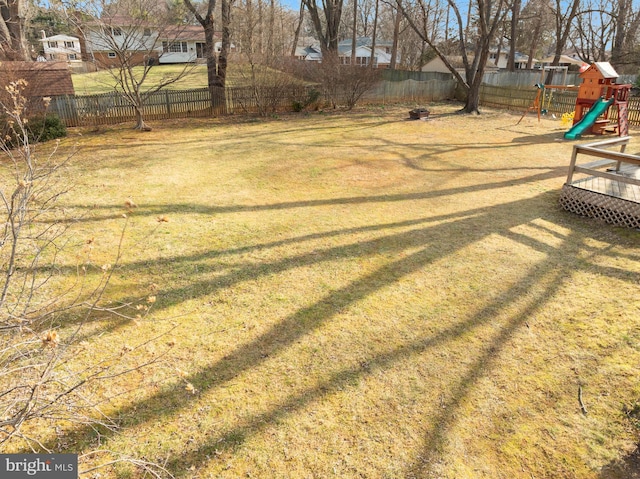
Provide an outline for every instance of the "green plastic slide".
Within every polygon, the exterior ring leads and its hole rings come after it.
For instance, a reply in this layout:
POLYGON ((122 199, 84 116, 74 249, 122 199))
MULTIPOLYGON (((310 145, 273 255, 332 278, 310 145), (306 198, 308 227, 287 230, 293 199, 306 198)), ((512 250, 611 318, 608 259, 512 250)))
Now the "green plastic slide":
POLYGON ((582 133, 591 128, 599 116, 603 114, 610 106, 614 101, 613 97, 606 101, 601 97, 592 107, 584 117, 569 130, 564 134, 564 138, 570 140, 574 140, 580 137, 582 133))

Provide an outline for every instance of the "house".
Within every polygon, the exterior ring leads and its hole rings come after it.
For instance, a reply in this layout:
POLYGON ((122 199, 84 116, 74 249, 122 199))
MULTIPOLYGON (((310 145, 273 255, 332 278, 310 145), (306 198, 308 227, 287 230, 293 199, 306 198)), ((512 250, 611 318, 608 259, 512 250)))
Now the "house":
MULTIPOLYGON (((159 28, 124 16, 114 15, 109 20, 107 25, 96 22, 92 25, 88 25, 84 33, 85 59, 96 63, 107 68, 119 65, 118 53, 126 52, 132 64, 160 64, 187 63, 205 61, 206 56, 204 28, 199 25, 190 25, 170 26, 166 28, 159 28)), ((215 46, 216 53, 221 50, 221 41, 216 41, 215 46)), ((235 45, 231 44, 231 51, 235 50, 235 45)), ((216 34, 216 38, 220 38, 220 34, 216 34)))
MULTIPOLYGON (((391 61, 391 57, 392 43, 384 40, 376 40, 375 49, 373 56, 373 66, 376 68, 389 68, 391 61)), ((358 37, 356 40, 356 65, 367 66, 371 63, 372 55, 372 46, 373 42, 371 38, 367 37, 358 37)), ((350 64, 352 55, 352 38, 339 42, 338 47, 338 54, 342 64, 350 64)))
MULTIPOLYGON (((373 58, 373 66, 376 68, 389 68, 391 60, 391 53, 392 43, 384 41, 377 41, 373 58)), ((367 66, 371 63, 372 55, 372 42, 371 38, 365 37, 359 37, 356 41, 356 65, 367 66)), ((313 44, 305 47, 297 47, 295 53, 296 59, 305 61, 318 62, 322 62, 322 55, 321 48, 317 45, 313 44)), ((352 48, 352 39, 340 41, 338 47, 338 55, 341 64, 351 64, 352 48)))
POLYGON ((322 58, 321 48, 317 45, 310 45, 303 47, 296 47, 295 54, 295 58, 302 61, 321 62, 322 58))
MULTIPOLYGON (((422 67, 421 71, 428 72, 451 73, 451 72, 440 57, 436 56, 422 67)), ((461 56, 447 56, 447 59, 457 72, 464 76, 465 74, 464 64, 461 56)), ((494 72, 500 70, 495 64, 493 60, 487 60, 485 67, 485 72, 494 72)), ((469 61, 473 61, 473 58, 469 58, 469 61)))
MULTIPOLYGON (((502 50, 495 49, 491 49, 489 53, 489 60, 496 66, 501 69, 506 69, 508 65, 509 50, 500 49, 502 50)), ((526 69, 529 61, 529 56, 519 52, 515 52, 515 69, 526 69)), ((532 61, 532 66, 539 62, 534 58, 532 61)))
MULTIPOLYGON (((569 67, 572 65, 576 65, 579 67, 581 67, 588 64, 582 60, 573 56, 566 55, 562 54, 560 58, 558 66, 565 66, 569 67)), ((555 55, 551 55, 539 61, 544 66, 550 66, 553 62, 555 55)))
MULTIPOLYGON (((159 64, 197 62, 206 60, 205 37, 203 26, 198 25, 183 25, 165 29, 157 34, 162 48, 162 52, 159 56, 159 64)), ((222 43, 220 39, 220 34, 217 32, 214 36, 217 40, 214 45, 215 53, 221 52, 222 43)), ((231 52, 235 51, 236 46, 232 43, 229 48, 231 52)))
POLYGON ((77 37, 59 34, 47 37, 44 31, 41 31, 42 36, 40 40, 43 46, 42 49, 42 55, 46 61, 60 61, 79 62, 82 60, 80 39, 77 37))

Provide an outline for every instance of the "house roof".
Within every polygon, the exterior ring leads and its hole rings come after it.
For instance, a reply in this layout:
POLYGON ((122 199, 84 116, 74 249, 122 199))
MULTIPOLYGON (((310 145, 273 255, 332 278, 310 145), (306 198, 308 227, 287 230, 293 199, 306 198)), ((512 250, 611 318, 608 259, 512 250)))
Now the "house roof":
MULTIPOLYGON (((454 68, 458 70, 464 70, 464 63, 462 59, 462 56, 458 55, 452 56, 447 56, 447 59, 454 68)), ((485 67, 485 70, 493 70, 497 69, 495 63, 491 60, 487 60, 485 67)), ((427 65, 432 62, 437 61, 443 62, 438 56, 427 63, 427 65)), ((473 56, 469 56, 469 62, 473 62, 473 56)))
MULTIPOLYGON (((567 64, 584 65, 582 64, 586 63, 579 59, 566 55, 561 55, 560 57, 559 64, 567 64)), ((547 63, 551 64, 556 56, 552 55, 540 60, 541 63, 547 63)))
MULTIPOLYGON (((205 35, 204 28, 200 25, 181 25, 179 26, 164 28, 159 34, 160 38, 165 38, 178 41, 198 41, 205 42, 205 35)), ((217 39, 221 38, 220 32, 215 32, 213 36, 217 39)))
MULTIPOLYGON (((356 48, 361 47, 371 47, 372 43, 372 38, 368 37, 356 37, 356 48)), ((348 47, 349 51, 352 47, 352 39, 346 39, 339 42, 338 45, 339 50, 341 50, 348 47)), ((376 48, 381 47, 392 47, 393 43, 389 41, 380 39, 376 39, 376 48)))
POLYGON ((7 84, 11 81, 15 81, 19 79, 23 79, 27 81, 27 86, 24 91, 24 96, 29 97, 38 97, 64 95, 74 95, 74 90, 70 70, 65 62, 0 62, 0 84, 7 84))
POLYGON ((307 60, 321 60, 322 58, 321 50, 319 46, 310 45, 305 47, 297 47, 295 52, 295 56, 303 58, 307 60))
POLYGON ((47 41, 78 41, 79 39, 78 37, 62 34, 59 34, 48 37, 45 37, 38 40, 43 42, 47 41))

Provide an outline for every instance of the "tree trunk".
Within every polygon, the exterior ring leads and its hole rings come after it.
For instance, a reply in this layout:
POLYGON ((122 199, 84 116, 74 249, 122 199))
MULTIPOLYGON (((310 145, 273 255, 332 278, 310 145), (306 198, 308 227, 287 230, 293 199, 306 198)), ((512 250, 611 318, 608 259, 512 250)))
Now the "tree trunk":
POLYGON ((372 39, 371 50, 370 67, 374 69, 374 63, 376 56, 375 52, 376 44, 377 28, 379 8, 379 0, 376 0, 375 7, 374 19, 373 28, 372 39))
POLYGON ((352 38, 351 61, 351 65, 356 65, 357 45, 357 24, 358 0, 353 0, 354 4, 353 16, 352 31, 352 38))
POLYGON ((334 54, 338 54, 338 39, 342 10, 343 0, 329 0, 323 1, 322 9, 318 7, 317 0, 302 0, 310 14, 317 36, 321 44, 322 56, 334 54), (324 13, 324 18, 320 18, 320 11, 324 13))
POLYGON ((393 40, 390 63, 390 69, 395 70, 397 63, 399 35, 400 30, 400 26, 402 15, 401 10, 397 9, 394 21, 393 40))
POLYGON ((294 36, 293 44, 291 52, 291 57, 295 57, 296 50, 298 43, 301 29, 304 19, 304 4, 302 1, 300 4, 299 17, 299 21, 295 31, 294 36))
POLYGON ((0 60, 17 61, 30 61, 31 57, 26 39, 26 33, 27 11, 29 4, 26 0, 8 0, 0 5, 0 11, 0 60))
POLYGON ((136 117, 136 124, 134 127, 134 129, 142 131, 151 131, 152 127, 147 124, 144 120, 142 112, 140 107, 138 106, 134 106, 135 113, 136 117))
POLYGON ((216 88, 224 86, 221 82, 218 73, 218 64, 215 49, 214 24, 212 19, 204 24, 205 35, 205 52, 207 68, 208 87, 211 92, 216 88))
POLYGON ((516 38, 518 30, 518 24, 520 17, 521 4, 521 0, 514 0, 511 10, 512 12, 511 18, 510 35, 510 42, 507 66, 507 70, 513 72, 515 71, 516 38))
POLYGON ((226 86, 226 79, 228 60, 231 44, 231 10, 232 0, 221 0, 221 7, 222 34, 218 68, 219 86, 223 88, 226 86))
POLYGON ((476 75, 467 92, 467 98, 465 104, 465 106, 462 111, 466 113, 479 113, 480 90, 482 75, 476 75))

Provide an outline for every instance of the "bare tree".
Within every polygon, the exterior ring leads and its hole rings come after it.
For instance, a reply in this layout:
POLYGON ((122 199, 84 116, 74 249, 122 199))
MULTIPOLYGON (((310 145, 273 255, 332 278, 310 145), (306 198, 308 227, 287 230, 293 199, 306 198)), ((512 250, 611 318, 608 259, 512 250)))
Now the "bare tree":
POLYGON ((633 7, 633 0, 621 0, 615 3, 613 10, 613 14, 615 30, 611 54, 611 63, 615 66, 624 70, 635 71, 637 68, 638 58, 638 54, 636 50, 636 45, 638 30, 640 26, 640 10, 633 7))
POLYGON ((528 59, 527 68, 533 68, 533 60, 536 55, 544 55, 553 41, 554 19, 547 0, 529 0, 522 9, 520 16, 519 27, 516 32, 515 43, 519 49, 528 53, 528 59))
POLYGON ((515 65, 516 41, 520 18, 522 4, 522 0, 513 0, 510 9, 511 15, 510 24, 509 47, 507 63, 507 70, 512 72, 515 71, 515 65))
POLYGON ((136 117, 135 129, 146 131, 152 130, 144 118, 144 106, 151 95, 178 81, 191 72, 194 63, 185 63, 183 68, 176 73, 165 75, 151 85, 147 85, 150 72, 158 63, 161 56, 186 53, 186 43, 180 41, 179 37, 183 27, 174 23, 175 19, 171 11, 153 0, 122 0, 116 4, 106 4, 99 2, 83 4, 83 15, 78 15, 76 11, 71 17, 83 34, 90 54, 99 67, 104 68, 109 72, 114 83, 114 90, 134 109, 136 117))
POLYGON ((581 0, 571 0, 568 4, 562 0, 557 0, 549 7, 554 15, 555 31, 555 39, 554 58, 551 65, 558 65, 563 51, 566 47, 572 27, 574 21, 580 12, 581 0))
POLYGON ((338 49, 338 40, 342 14, 343 0, 322 0, 322 4, 318 5, 318 0, 302 0, 309 14, 317 36, 320 42, 320 46, 322 51, 323 59, 333 56, 337 57, 338 49))
POLYGON ((618 2, 614 2, 610 0, 583 0, 582 11, 576 16, 569 40, 582 60, 586 62, 607 60, 607 51, 613 40, 615 34, 614 9, 618 2))
MULTIPOLYGON (((155 292, 138 303, 110 304, 104 294, 122 255, 122 235, 112 265, 96 266, 90 259, 95 240, 76 241, 70 229, 71 219, 58 202, 70 187, 66 169, 70 156, 59 154, 57 144, 41 155, 39 145, 32 144, 25 116, 27 102, 21 93, 27 82, 19 80, 9 84, 0 107, 0 112, 6 120, 7 129, 0 139, 0 148, 3 182, 0 188, 0 206, 3 222, 0 232, 0 259, 4 267, 0 279, 0 431, 0 445, 15 448, 18 443, 36 452, 49 451, 40 432, 67 425, 86 425, 114 428, 117 423, 100 409, 116 396, 127 392, 109 381, 158 361, 165 351, 151 354, 145 348, 153 339, 134 344, 103 348, 101 355, 88 354, 81 341, 87 338, 91 323, 96 314, 104 315, 111 312, 125 318, 144 320, 155 300, 155 292), (79 263, 70 262, 70 258, 83 258, 79 263), (81 355, 85 360, 73 361, 81 355)), ((140 467, 154 470, 153 465, 146 463, 140 467)), ((124 219, 123 234, 128 220, 124 219)))
POLYGON ((442 18, 443 12, 442 5, 436 0, 432 2, 425 0, 397 0, 398 7, 417 35, 436 53, 458 81, 464 88, 466 95, 466 102, 462 111, 469 113, 478 112, 480 88, 489 53, 499 27, 502 23, 507 9, 505 0, 477 0, 468 2, 469 12, 467 19, 469 23, 465 26, 459 4, 454 0, 446 0, 455 17, 458 33, 457 46, 465 72, 464 78, 457 70, 451 60, 440 47, 439 41, 442 37, 442 18), (472 49, 468 46, 472 41, 474 45, 472 49))

